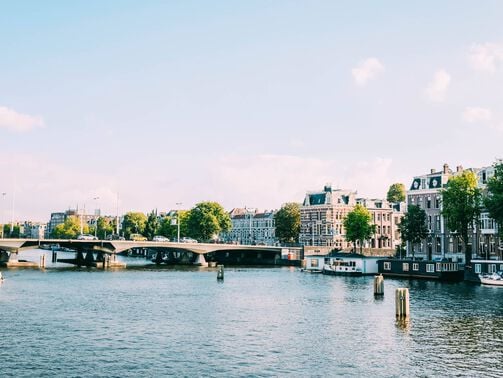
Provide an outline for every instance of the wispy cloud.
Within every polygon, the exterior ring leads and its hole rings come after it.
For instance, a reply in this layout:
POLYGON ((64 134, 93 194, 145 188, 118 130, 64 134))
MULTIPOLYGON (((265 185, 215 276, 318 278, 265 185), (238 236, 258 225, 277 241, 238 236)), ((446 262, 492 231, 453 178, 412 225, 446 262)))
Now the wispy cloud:
POLYGON ((358 65, 351 70, 352 75, 355 81, 358 86, 362 86, 366 85, 368 81, 374 79, 384 72, 385 68, 383 64, 375 57, 370 57, 363 61, 358 65))
POLYGON ((462 116, 462 120, 468 123, 483 122, 487 122, 492 120, 492 113, 490 109, 479 107, 468 107, 463 110, 462 116))
POLYGON ((0 129, 4 128, 10 131, 21 132, 26 132, 36 128, 44 126, 44 122, 42 118, 38 116, 33 116, 19 113, 14 110, 4 106, 0 106, 0 129))
POLYGON ((503 44, 499 43, 484 43, 482 44, 478 44, 471 46, 469 53, 469 60, 471 65, 475 70, 480 71, 486 72, 493 73, 503 64, 503 44))
POLYGON ((445 100, 446 93, 451 81, 451 77, 449 73, 442 69, 436 71, 433 79, 428 85, 425 91, 426 95, 428 99, 434 102, 441 102, 445 100))

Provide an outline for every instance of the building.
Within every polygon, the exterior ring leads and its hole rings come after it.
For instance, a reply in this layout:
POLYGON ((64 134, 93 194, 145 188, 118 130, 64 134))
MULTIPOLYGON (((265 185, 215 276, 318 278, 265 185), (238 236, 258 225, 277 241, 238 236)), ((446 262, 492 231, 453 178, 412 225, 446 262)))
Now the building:
POLYGON ((229 214, 233 228, 228 232, 219 235, 224 242, 248 245, 278 245, 279 243, 275 235, 275 225, 274 216, 277 211, 265 211, 261 212, 256 209, 242 208, 234 208, 229 214))
POLYGON ((308 192, 300 209, 301 223, 301 228, 299 238, 300 245, 309 246, 329 247, 341 250, 350 248, 350 243, 346 242, 343 221, 346 216, 354 207, 356 203, 356 192, 345 190, 332 190, 331 185, 326 185, 322 191, 312 192, 308 192))
POLYGON ((24 222, 22 229, 23 229, 23 233, 21 235, 26 238, 33 239, 44 239, 45 234, 46 230, 46 225, 45 223, 33 222, 24 222))
MULTIPOLYGON (((407 205, 417 205, 426 212, 429 235, 418 244, 407 243, 407 255, 436 260, 446 259, 463 263, 465 257, 462 243, 456 233, 448 229, 442 213, 442 189, 446 187, 448 180, 452 177, 460 174, 466 170, 461 166, 457 166, 455 172, 449 168, 448 164, 444 164, 441 172, 431 168, 430 173, 414 177, 409 190, 407 192, 407 205)), ((487 212, 483 210, 479 224, 474 226, 473 231, 468 242, 472 248, 472 255, 487 258, 501 256, 497 225, 489 216, 487 212)), ((494 174, 494 166, 481 168, 472 168, 468 169, 477 175, 480 189, 485 190, 487 182, 494 174)))

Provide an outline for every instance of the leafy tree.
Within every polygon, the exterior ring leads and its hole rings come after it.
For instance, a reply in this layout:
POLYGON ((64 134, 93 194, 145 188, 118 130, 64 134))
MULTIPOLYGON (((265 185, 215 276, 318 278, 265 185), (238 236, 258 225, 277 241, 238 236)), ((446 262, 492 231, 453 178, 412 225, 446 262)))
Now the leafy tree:
POLYGON ((152 211, 148 216, 148 218, 146 223, 144 232, 146 237, 150 240, 152 240, 154 236, 156 236, 160 228, 160 223, 157 215, 157 211, 152 211))
POLYGON ((443 208, 442 213, 445 218, 447 226, 452 232, 457 232, 463 244, 465 255, 465 263, 468 264, 471 260, 472 249, 468 243, 470 234, 473 229, 474 225, 479 220, 481 209, 481 192, 479 188, 476 175, 470 171, 464 171, 459 175, 450 178, 445 189, 442 190, 442 194, 443 208))
POLYGON ((159 234, 170 238, 170 240, 175 241, 177 240, 178 232, 178 227, 177 222, 180 221, 180 233, 181 237, 188 235, 188 225, 187 227, 188 216, 190 212, 186 210, 178 210, 174 216, 168 216, 163 219, 160 226, 159 234))
POLYGON ((372 222, 372 218, 370 212, 364 206, 357 204, 353 210, 347 214, 343 221, 343 225, 345 229, 346 235, 346 239, 352 242, 355 247, 358 240, 360 243, 360 254, 362 251, 364 241, 369 239, 375 231, 375 226, 372 222))
POLYGON ((503 237, 503 163, 499 163, 495 165, 495 175, 488 181, 487 188, 487 195, 484 200, 485 206, 489 212, 490 217, 495 220, 499 227, 499 231, 500 237, 503 237))
POLYGON ((300 231, 301 226, 300 215, 300 205, 297 203, 286 203, 278 210, 274 216, 276 237, 283 243, 293 243, 298 242, 300 231))
POLYGON ((409 241, 412 245, 412 257, 414 257, 414 244, 420 243, 424 239, 428 236, 429 232, 427 225, 427 216, 425 211, 416 205, 409 205, 407 213, 403 216, 399 225, 399 229, 401 236, 402 241, 409 241))
MULTIPOLYGON (((56 226, 52 231, 52 237, 60 239, 76 239, 81 232, 81 220, 76 216, 70 216, 66 218, 65 222, 56 226)), ((89 227, 87 224, 83 224, 82 233, 89 233, 89 227)))
POLYGON ((146 215, 140 212, 129 212, 124 215, 124 217, 122 226, 124 235, 127 239, 133 233, 143 234, 144 232, 147 219, 146 215))
POLYGON ((196 206, 190 210, 187 221, 188 234, 196 239, 204 241, 208 241, 221 232, 225 232, 230 230, 232 226, 230 218, 228 214, 221 205, 215 202, 203 202, 196 204, 196 206))
POLYGON ((2 227, 2 237, 6 238, 9 237, 10 237, 10 225, 8 224, 4 224, 2 227))
POLYGON ((404 202, 406 197, 406 192, 404 184, 400 183, 395 183, 390 186, 388 191, 387 194, 387 200, 390 202, 395 203, 404 202))
POLYGON ((105 239, 106 236, 114 233, 114 225, 110 220, 109 218, 99 217, 96 222, 97 228, 97 235, 101 240, 105 239))

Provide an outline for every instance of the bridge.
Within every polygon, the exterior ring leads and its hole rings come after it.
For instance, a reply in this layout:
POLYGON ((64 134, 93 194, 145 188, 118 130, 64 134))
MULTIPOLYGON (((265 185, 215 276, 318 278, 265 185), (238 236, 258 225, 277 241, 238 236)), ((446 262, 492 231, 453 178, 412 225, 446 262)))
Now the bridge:
POLYGON ((57 239, 0 239, 0 263, 7 264, 11 259, 17 262, 17 255, 23 250, 40 248, 49 249, 53 246, 58 246, 58 250, 75 251, 76 255, 75 259, 58 259, 57 261, 80 265, 96 266, 95 262, 103 262, 112 255, 112 262, 117 260, 114 255, 131 251, 143 251, 152 250, 158 252, 156 260, 160 262, 164 261, 205 264, 207 259, 220 263, 263 263, 276 265, 285 255, 294 260, 300 260, 302 248, 274 246, 204 243, 188 243, 141 241, 104 240, 79 240, 57 239))

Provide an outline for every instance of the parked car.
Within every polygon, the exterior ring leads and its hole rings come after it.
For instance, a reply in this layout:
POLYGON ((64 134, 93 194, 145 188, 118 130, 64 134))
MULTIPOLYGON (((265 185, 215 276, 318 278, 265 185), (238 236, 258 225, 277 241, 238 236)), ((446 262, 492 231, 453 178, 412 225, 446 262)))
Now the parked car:
POLYGON ((198 243, 198 241, 192 238, 186 237, 182 237, 180 240, 181 243, 198 243))
POLYGON ((170 240, 170 239, 164 236, 156 235, 158 236, 154 236, 152 240, 156 242, 169 242, 170 240))
POLYGON ((134 241, 147 241, 147 238, 144 236, 140 234, 135 233, 130 235, 129 240, 134 241))
POLYGON ((96 236, 88 234, 81 234, 77 236, 77 240, 98 240, 98 238, 96 236))
POLYGON ((122 236, 115 234, 109 234, 108 236, 107 234, 106 240, 124 240, 126 239, 122 236))

